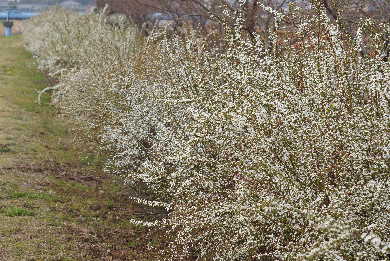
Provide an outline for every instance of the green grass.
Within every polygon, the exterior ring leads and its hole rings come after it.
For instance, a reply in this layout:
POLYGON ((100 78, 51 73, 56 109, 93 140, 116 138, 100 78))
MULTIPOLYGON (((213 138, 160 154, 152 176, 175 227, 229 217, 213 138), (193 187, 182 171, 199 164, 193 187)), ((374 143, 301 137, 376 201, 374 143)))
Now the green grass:
POLYGON ((11 152, 11 149, 7 146, 9 145, 0 144, 0 153, 6 153, 11 152))
POLYGON ((11 199, 31 199, 35 200, 38 199, 52 201, 56 201, 59 199, 55 196, 47 193, 27 192, 12 192, 10 196, 11 199))
POLYGON ((73 143, 74 139, 70 130, 72 124, 57 116, 57 111, 50 103, 50 95, 45 93, 42 97, 42 105, 37 104, 37 93, 48 85, 45 75, 37 70, 31 55, 23 47, 20 35, 8 38, 0 37, 0 212, 0 236, 7 236, 0 240, 0 260, 14 261, 29 260, 156 260, 143 250, 148 239, 143 235, 144 231, 131 225, 127 220, 132 217, 133 205, 123 193, 126 189, 112 178, 104 176, 100 169, 103 156, 95 154, 93 150, 83 144, 78 145, 73 143), (94 178, 82 180, 83 176, 94 178))
POLYGON ((129 247, 135 247, 139 245, 139 242, 135 241, 129 241, 128 244, 129 247))
POLYGON ((17 207, 13 206, 5 208, 1 211, 5 216, 12 217, 28 216, 32 216, 36 215, 32 211, 17 207))

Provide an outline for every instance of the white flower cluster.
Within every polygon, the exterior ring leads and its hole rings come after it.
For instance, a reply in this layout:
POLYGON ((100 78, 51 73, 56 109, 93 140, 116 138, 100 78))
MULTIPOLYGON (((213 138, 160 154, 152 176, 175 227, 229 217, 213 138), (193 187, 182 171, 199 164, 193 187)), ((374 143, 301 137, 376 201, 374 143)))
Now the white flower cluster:
POLYGON ((370 243, 378 250, 386 254, 390 252, 390 242, 383 242, 379 237, 374 234, 370 233, 363 233, 361 236, 365 243, 370 243))
POLYGON ((193 33, 187 37, 155 35, 147 39, 138 38, 135 29, 119 30, 104 24, 102 16, 96 15, 81 16, 61 10, 54 10, 33 19, 26 25, 25 42, 42 67, 52 73, 59 72, 60 87, 55 92, 53 102, 78 123, 85 136, 97 141, 110 156, 105 169, 122 177, 139 202, 167 209, 164 219, 151 222, 132 220, 134 224, 167 227, 170 250, 168 260, 188 260, 188 256, 196 256, 200 260, 376 260, 388 258, 384 253, 352 236, 375 222, 375 234, 385 242, 390 242, 390 169, 389 165, 390 129, 390 65, 380 59, 379 55, 361 59, 359 54, 363 32, 359 31, 355 44, 350 45, 341 37, 337 27, 321 17, 306 22, 301 31, 319 24, 318 31, 309 33, 326 36, 314 51, 310 42, 304 43, 301 49, 288 48, 268 50, 259 39, 258 44, 246 38, 239 28, 228 29, 216 45, 203 36, 193 33))

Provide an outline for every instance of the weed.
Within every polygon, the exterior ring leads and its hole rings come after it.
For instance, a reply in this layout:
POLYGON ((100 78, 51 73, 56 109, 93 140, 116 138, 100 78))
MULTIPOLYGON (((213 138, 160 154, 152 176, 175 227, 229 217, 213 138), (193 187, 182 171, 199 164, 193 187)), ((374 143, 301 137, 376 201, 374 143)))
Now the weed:
POLYGON ((12 192, 10 196, 11 199, 18 199, 22 198, 31 199, 39 199, 51 201, 56 201, 57 199, 57 197, 53 195, 45 193, 27 192, 12 192))
POLYGON ((11 152, 11 150, 7 144, 0 144, 0 153, 6 153, 11 152))
POLYGON ((5 215, 9 217, 30 216, 34 216, 35 214, 35 213, 29 210, 17 207, 8 207, 6 208, 1 210, 1 212, 5 215))

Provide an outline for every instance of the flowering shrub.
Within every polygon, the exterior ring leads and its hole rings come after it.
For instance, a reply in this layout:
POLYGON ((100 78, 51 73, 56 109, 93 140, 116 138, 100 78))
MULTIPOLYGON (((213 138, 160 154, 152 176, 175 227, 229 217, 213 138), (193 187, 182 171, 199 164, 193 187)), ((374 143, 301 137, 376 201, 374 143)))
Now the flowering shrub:
MULTIPOLYGON (((32 19, 26 26, 25 40, 28 48, 36 56, 40 66, 58 77, 60 81, 52 100, 66 114, 77 122, 84 135, 97 141, 110 156, 107 162, 107 171, 120 175, 134 192, 134 200, 163 210, 163 217, 150 222, 131 220, 136 224, 166 227, 170 246, 166 253, 167 259, 184 261, 194 256, 198 260, 376 260, 388 258, 390 254, 362 241, 361 233, 373 232, 384 242, 390 241, 390 145, 389 96, 390 66, 381 60, 380 52, 364 59, 360 55, 363 35, 372 24, 364 22, 355 39, 344 39, 336 25, 332 24, 325 15, 314 18, 301 25, 296 36, 324 34, 329 41, 318 42, 315 49, 311 41, 304 41, 299 49, 279 47, 276 33, 270 49, 259 38, 249 39, 242 33, 240 15, 235 13, 236 27, 227 27, 221 41, 223 48, 211 47, 209 41, 193 32, 185 38, 173 35, 156 34, 147 39, 140 39, 134 29, 119 30, 104 23, 104 15, 81 16, 61 10, 55 10, 32 19)), ((373 31, 376 47, 380 49, 379 31, 373 31)), ((374 25, 386 31, 385 25, 374 25)))

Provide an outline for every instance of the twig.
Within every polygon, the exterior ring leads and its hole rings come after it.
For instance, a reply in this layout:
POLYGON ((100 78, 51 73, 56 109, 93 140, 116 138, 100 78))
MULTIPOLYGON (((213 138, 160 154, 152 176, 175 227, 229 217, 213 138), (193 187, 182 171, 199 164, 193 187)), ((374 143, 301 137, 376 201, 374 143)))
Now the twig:
POLYGON ((47 87, 45 88, 39 92, 38 97, 38 104, 41 105, 41 95, 46 92, 51 90, 55 90, 59 88, 61 86, 59 85, 55 85, 57 86, 47 87))

